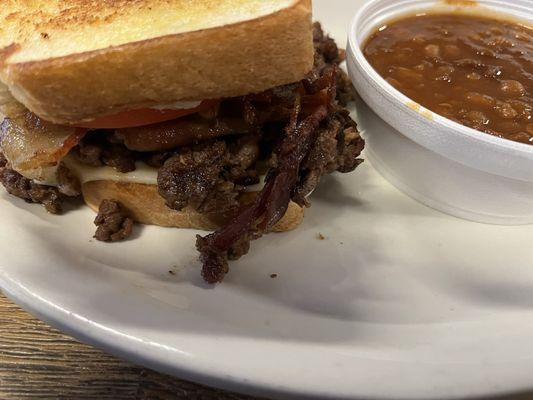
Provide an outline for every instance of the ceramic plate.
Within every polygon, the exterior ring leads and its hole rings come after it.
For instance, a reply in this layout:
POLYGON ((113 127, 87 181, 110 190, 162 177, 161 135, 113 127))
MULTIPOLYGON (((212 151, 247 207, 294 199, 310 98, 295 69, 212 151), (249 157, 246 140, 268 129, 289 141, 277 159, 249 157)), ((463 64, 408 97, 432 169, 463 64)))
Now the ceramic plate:
MULTIPOLYGON (((137 230, 136 239, 118 244, 102 244, 91 239, 94 214, 84 207, 59 218, 45 213, 41 207, 30 205, 1 193, 0 209, 0 286, 8 296, 44 320, 74 336, 118 356, 179 377, 237 391, 274 397, 391 398, 439 398, 495 394, 533 388, 533 262, 532 228, 492 226, 462 221, 421 206, 392 187, 367 162, 352 175, 332 176, 313 194, 313 203, 300 230, 284 234, 274 234, 254 243, 250 255, 233 264, 225 282, 215 287, 205 286, 200 277, 193 232, 149 227, 137 230)), ((315 1, 316 17, 344 44, 347 23, 360 3, 353 0, 315 1)))

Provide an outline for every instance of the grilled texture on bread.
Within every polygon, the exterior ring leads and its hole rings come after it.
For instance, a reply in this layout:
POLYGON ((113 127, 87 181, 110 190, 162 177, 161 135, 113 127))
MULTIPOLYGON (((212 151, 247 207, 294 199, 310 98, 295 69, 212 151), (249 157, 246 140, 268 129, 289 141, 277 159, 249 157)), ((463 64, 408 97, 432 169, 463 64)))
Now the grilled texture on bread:
MULTIPOLYGON (((234 216, 230 214, 200 214, 191 208, 187 208, 181 211, 176 211, 167 207, 162 197, 158 194, 156 186, 136 183, 129 183, 110 181, 94 181, 85 183, 82 187, 83 196, 85 201, 94 211, 98 212, 99 206, 103 200, 110 199, 120 202, 128 211, 131 217, 137 222, 144 224, 190 229, 209 230, 214 230, 226 223, 234 216)), ((278 232, 288 231, 294 229, 302 222, 304 215, 304 209, 295 203, 291 202, 283 218, 274 226, 273 231, 278 232)), ((250 204, 255 198, 257 192, 250 192, 242 195, 239 200, 242 205, 250 204)))
POLYGON ((299 80, 313 67, 311 0, 53 0, 4 0, 0 12, 0 78, 20 102, 43 119, 60 124, 74 124, 123 111, 186 100, 200 100, 244 95, 299 80))

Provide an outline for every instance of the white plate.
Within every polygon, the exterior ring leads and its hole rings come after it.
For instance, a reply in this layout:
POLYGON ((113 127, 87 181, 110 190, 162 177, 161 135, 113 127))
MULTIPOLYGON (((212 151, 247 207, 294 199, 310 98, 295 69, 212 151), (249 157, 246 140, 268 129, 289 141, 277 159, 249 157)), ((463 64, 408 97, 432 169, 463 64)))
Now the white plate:
MULTIPOLYGON (((214 289, 201 283, 193 232, 148 227, 140 230, 137 240, 107 245, 91 240, 93 214, 87 209, 74 210, 62 217, 49 216, 38 206, 27 205, 2 193, 0 212, 0 285, 7 295, 41 318, 80 339, 116 355, 183 378, 238 391, 271 396, 355 398, 438 398, 493 394, 533 388, 533 248, 533 228, 491 226, 462 221, 421 206, 386 183, 367 162, 355 174, 331 177, 313 194, 313 204, 301 229, 295 232, 269 236, 254 243, 250 255, 233 264, 225 282, 214 289)), ((358 2, 352 1, 317 1, 317 16, 332 33, 341 38, 358 2)))

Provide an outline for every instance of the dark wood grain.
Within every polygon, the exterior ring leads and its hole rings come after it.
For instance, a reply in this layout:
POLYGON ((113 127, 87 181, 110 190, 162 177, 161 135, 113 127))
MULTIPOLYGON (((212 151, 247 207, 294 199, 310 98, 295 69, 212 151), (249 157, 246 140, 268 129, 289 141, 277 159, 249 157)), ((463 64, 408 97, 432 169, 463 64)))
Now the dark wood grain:
MULTIPOLYGON (((39 321, 11 302, 0 293, 0 400, 34 399, 97 400, 173 400, 177 399, 208 400, 253 400, 249 397, 225 392, 181 380, 138 366, 122 361, 89 346, 82 344, 39 321)), ((533 400, 533 394, 524 394, 494 398, 494 400, 533 400)))
POLYGON ((42 398, 51 399, 94 399, 111 400, 196 399, 249 400, 249 397, 224 392, 180 380, 122 361, 89 346, 82 344, 39 321, 22 310, 0 294, 0 399, 5 400, 42 398))

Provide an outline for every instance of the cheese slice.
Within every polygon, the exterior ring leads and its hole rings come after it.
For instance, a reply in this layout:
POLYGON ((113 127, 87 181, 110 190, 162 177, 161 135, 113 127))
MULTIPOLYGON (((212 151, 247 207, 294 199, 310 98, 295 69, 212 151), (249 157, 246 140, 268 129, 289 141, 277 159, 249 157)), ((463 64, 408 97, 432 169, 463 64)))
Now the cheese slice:
MULTIPOLYGON (((107 180, 111 181, 157 185, 157 176, 158 172, 156 168, 151 167, 142 162, 136 162, 136 170, 126 173, 122 173, 111 167, 105 166, 100 166, 96 167, 84 164, 79 161, 74 157, 70 155, 61 160, 65 165, 80 182, 82 184, 93 181, 107 180)), ((57 174, 57 166, 42 170, 41 177, 43 178, 34 181, 39 184, 50 186, 58 186, 56 174, 57 174)))

